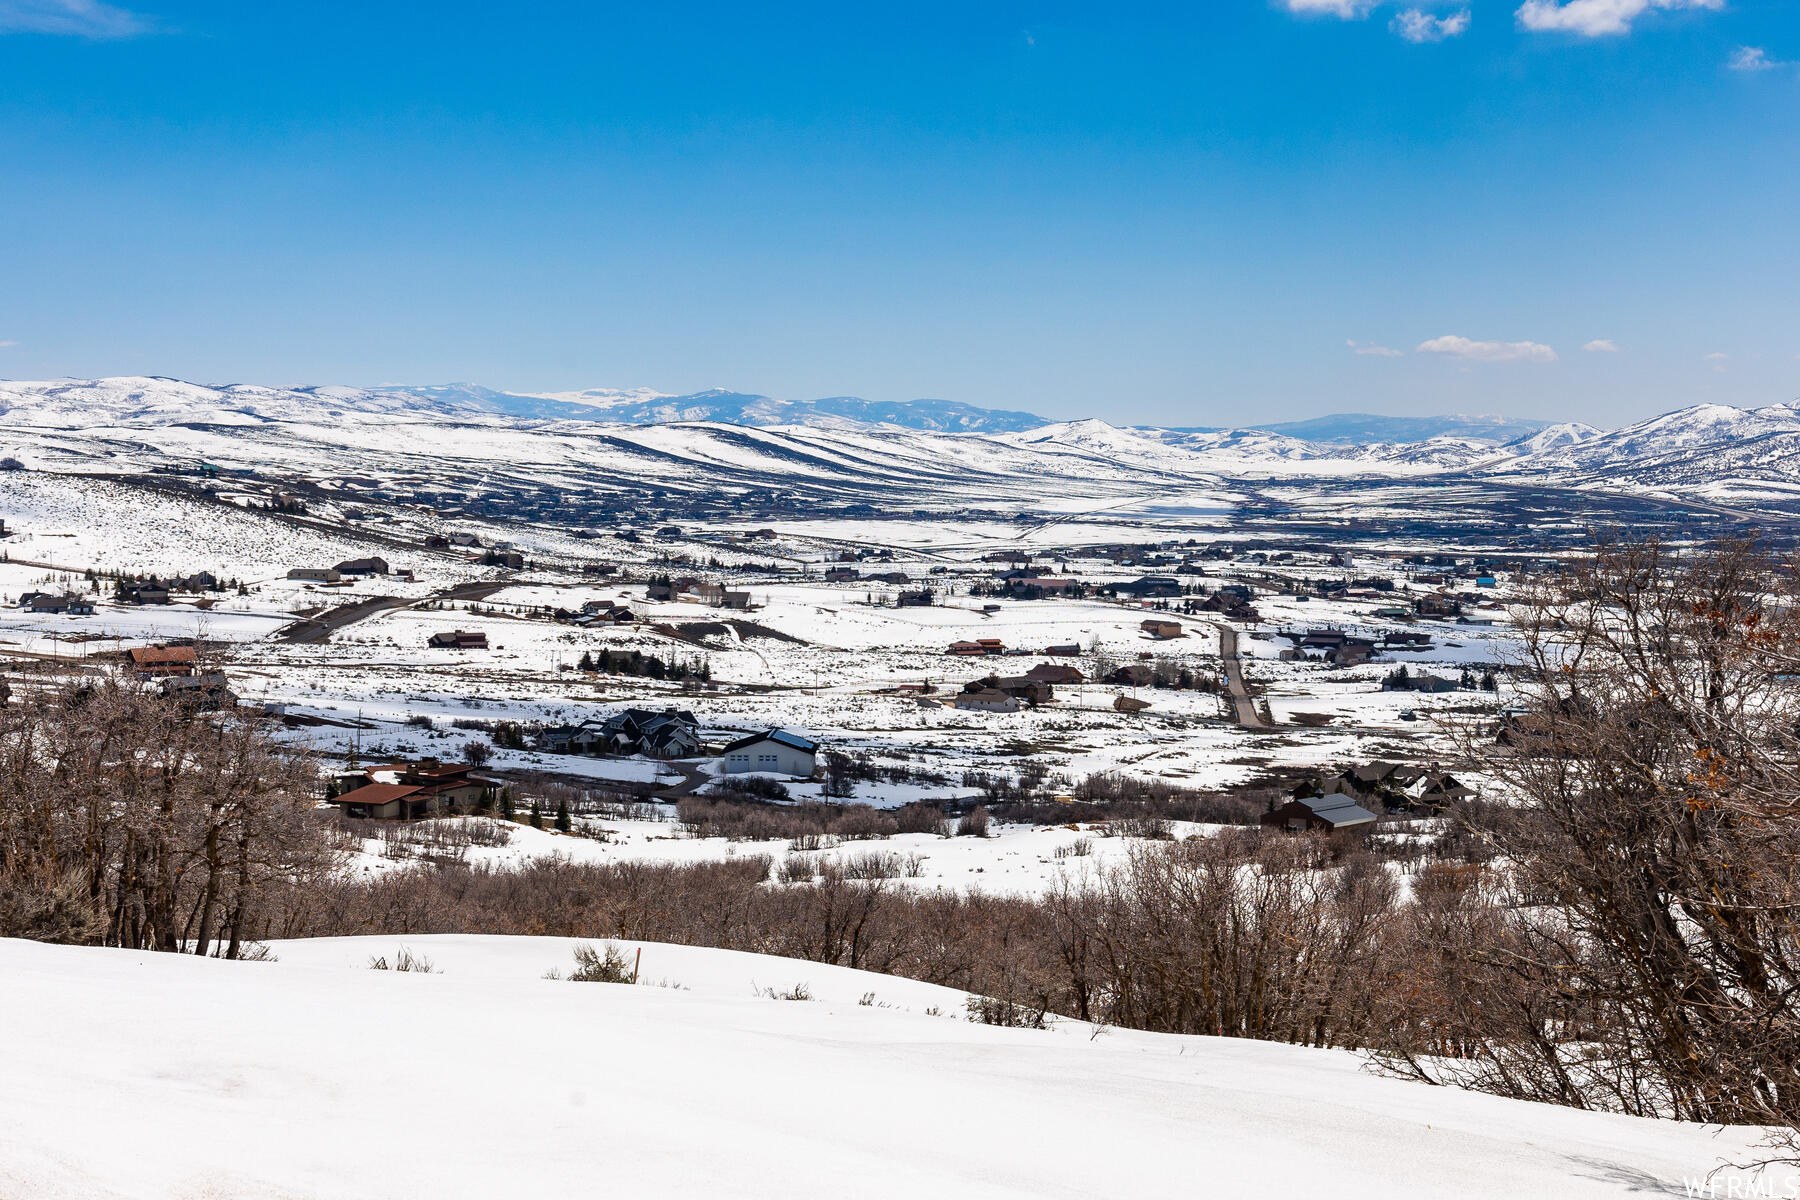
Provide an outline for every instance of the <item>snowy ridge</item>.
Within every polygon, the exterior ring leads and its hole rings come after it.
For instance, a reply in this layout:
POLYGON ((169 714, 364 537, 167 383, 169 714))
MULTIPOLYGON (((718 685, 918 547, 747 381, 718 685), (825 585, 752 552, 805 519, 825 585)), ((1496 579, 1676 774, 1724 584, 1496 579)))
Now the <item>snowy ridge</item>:
POLYGON ((1800 487, 1800 412, 1788 404, 1745 410, 1712 405, 1680 410, 1605 433, 1576 421, 1550 426, 1501 447, 1485 436, 1442 433, 1419 440, 1345 444, 1248 429, 1204 431, 1118 426, 1093 419, 1014 429, 968 429, 969 413, 917 401, 906 413, 852 399, 794 405, 722 390, 685 397, 597 390, 529 397, 460 385, 421 389, 279 388, 242 384, 213 388, 172 379, 130 377, 104 380, 0 383, 0 454, 35 469, 141 471, 204 460, 233 469, 294 471, 320 480, 345 474, 387 479, 408 471, 465 485, 498 473, 526 486, 590 486, 598 473, 622 486, 830 488, 842 498, 922 505, 972 496, 1004 501, 1042 495, 1042 479, 1056 476, 1078 495, 1102 498, 1145 487, 1217 487, 1228 481, 1280 476, 1425 478, 1460 474, 1525 476, 1572 487, 1611 482, 1650 490, 1699 489, 1713 497, 1784 498, 1800 487), (910 429, 890 417, 943 426, 910 429))
POLYGON ((92 1200, 186 1196, 346 1200, 614 1195, 1021 1199, 1055 1196, 1457 1196, 1465 1200, 1677 1194, 1724 1159, 1748 1160, 1755 1133, 1554 1108, 1376 1077, 1353 1054, 1252 1041, 1092 1030, 1072 1021, 1047 1030, 999 1029, 962 1020, 958 992, 881 975, 773 957, 648 944, 643 978, 675 987, 547 981, 543 972, 572 966, 565 938, 385 937, 278 943, 272 963, 0 941, 0 1007, 42 1019, 8 1049, 0 1092, 0 1195, 92 1200), (368 959, 404 946, 440 968, 430 975, 367 970, 368 959), (817 1000, 772 999, 806 982, 817 1000), (399 1132, 372 1136, 372 1121, 399 1132))

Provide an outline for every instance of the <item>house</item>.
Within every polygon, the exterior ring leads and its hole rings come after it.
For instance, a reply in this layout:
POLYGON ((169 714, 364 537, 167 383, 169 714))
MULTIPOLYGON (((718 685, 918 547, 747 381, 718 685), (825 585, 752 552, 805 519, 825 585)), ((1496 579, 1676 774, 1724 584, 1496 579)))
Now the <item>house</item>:
POLYGON ((416 764, 394 764, 370 768, 365 772, 341 778, 353 786, 330 800, 348 818, 363 819, 411 820, 480 809, 492 804, 498 786, 497 781, 473 775, 474 767, 467 764, 444 764, 428 761, 416 764))
POLYGON ((1154 680, 1154 672, 1151 666, 1143 663, 1133 663, 1120 666, 1105 678, 1104 682, 1111 685, 1137 687, 1150 686, 1154 680))
POLYGON ((1184 630, 1181 624, 1176 621, 1156 619, 1146 619, 1140 623, 1140 629, 1156 640, 1173 640, 1184 636, 1184 630))
POLYGON ((300 567, 289 570, 286 577, 290 580, 298 580, 318 582, 335 583, 340 581, 342 577, 339 571, 333 568, 310 568, 300 567))
POLYGON ((481 541, 477 535, 466 532, 453 532, 448 535, 446 540, 450 546, 473 548, 481 547, 481 541))
POLYGON ((1027 678, 1054 685, 1079 684, 1085 682, 1085 676, 1080 669, 1071 665, 1045 663, 1034 666, 1025 673, 1027 678))
POLYGON ((1053 700, 1053 689, 1048 683, 1025 676, 1012 676, 1006 677, 990 676, 965 685, 964 692, 995 690, 1014 697, 1033 706, 1053 700))
POLYGON ((972 641, 960 641, 951 644, 945 653, 953 655, 971 656, 982 655, 997 655, 1005 653, 1003 643, 1000 639, 985 638, 972 641))
POLYGON ((442 535, 432 534, 426 536, 424 540, 424 547, 429 550, 443 550, 448 548, 450 544, 449 539, 442 535))
POLYGON ((1016 697, 993 688, 982 688, 977 690, 964 692, 951 699, 951 704, 958 709, 988 712, 1018 712, 1022 702, 1016 697))
POLYGON ((829 583, 840 583, 857 581, 861 578, 860 571, 854 568, 846 567, 834 567, 826 570, 824 574, 824 580, 829 583))
MULTIPOLYGON (((698 724, 692 713, 672 708, 660 711, 631 708, 615 714, 598 727, 599 745, 610 748, 592 752, 620 754, 640 754, 663 758, 677 758, 694 755, 700 748, 698 724)), ((577 745, 583 741, 578 735, 577 745)))
POLYGON ((901 592, 897 598, 897 607, 931 607, 935 601, 935 595, 929 588, 911 591, 901 592))
POLYGON ((1172 576, 1145 576, 1133 581, 1108 586, 1100 590, 1117 595, 1128 595, 1139 599, 1179 597, 1182 593, 1182 587, 1178 579, 1172 576))
POLYGON ((1377 816, 1354 802, 1350 797, 1339 794, 1303 798, 1296 798, 1264 814, 1260 819, 1263 825, 1294 832, 1322 831, 1333 834, 1342 831, 1364 832, 1375 824, 1377 816))
POLYGON ((1080 646, 1073 644, 1047 646, 1043 653, 1048 656, 1069 657, 1078 657, 1081 653, 1080 646))
POLYGON ((726 745, 721 753, 724 774, 755 772, 779 774, 809 780, 816 772, 816 760, 819 747, 816 742, 784 729, 772 729, 764 733, 746 737, 726 745))
POLYGON ((1421 672, 1411 674, 1411 691, 1428 693, 1444 693, 1457 690, 1460 686, 1460 680, 1421 672))
POLYGON ((195 672, 199 656, 194 646, 176 646, 154 645, 143 647, 134 647, 128 653, 134 669, 140 677, 192 676, 195 672))
POLYGON ((489 646, 486 633, 478 631, 446 631, 430 635, 427 642, 428 647, 460 650, 488 650, 489 646))
POLYGON ((1151 702, 1126 696, 1119 696, 1114 699, 1113 707, 1116 711, 1127 714, 1133 714, 1141 712, 1151 707, 1151 702))
POLYGON ((238 707, 239 697, 229 687, 227 678, 221 671, 192 676, 172 676, 160 680, 159 689, 163 697, 175 700, 192 709, 202 711, 214 711, 238 707))
POLYGON ((1326 652, 1327 661, 1336 666, 1348 666, 1365 664, 1371 661, 1376 649, 1375 643, 1369 639, 1354 637, 1344 637, 1340 643, 1326 652))
POLYGON ((120 585, 120 598, 123 602, 141 605, 166 605, 171 603, 170 589, 159 581, 149 580, 140 582, 128 582, 120 585))
POLYGON ((671 602, 675 600, 677 595, 675 587, 668 583, 650 583, 646 589, 646 600, 650 602, 671 602))
POLYGON ((389 573, 389 563, 378 556, 346 560, 336 565, 334 569, 341 575, 385 575, 389 573))

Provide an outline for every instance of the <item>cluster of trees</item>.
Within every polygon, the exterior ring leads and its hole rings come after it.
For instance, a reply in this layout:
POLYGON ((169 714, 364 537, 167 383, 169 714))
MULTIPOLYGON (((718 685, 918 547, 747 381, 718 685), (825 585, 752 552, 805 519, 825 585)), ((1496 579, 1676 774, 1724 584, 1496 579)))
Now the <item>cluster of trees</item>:
POLYGON ((265 907, 275 891, 289 904, 295 886, 323 885, 335 862, 311 813, 318 787, 315 770, 306 759, 273 743, 258 722, 225 712, 203 716, 129 683, 100 681, 53 687, 0 712, 0 935, 172 951, 240 955, 248 939, 263 936, 265 907))
POLYGON ((636 650, 616 651, 603 649, 598 652, 584 651, 577 665, 581 671, 671 680, 711 680, 710 664, 704 656, 696 656, 692 659, 672 658, 668 660, 636 650))

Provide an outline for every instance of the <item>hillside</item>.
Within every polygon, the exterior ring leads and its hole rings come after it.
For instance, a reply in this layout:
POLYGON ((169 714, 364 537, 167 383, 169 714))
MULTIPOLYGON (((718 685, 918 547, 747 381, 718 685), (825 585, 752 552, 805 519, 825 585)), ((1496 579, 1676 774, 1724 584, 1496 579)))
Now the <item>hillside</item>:
POLYGON ((1096 419, 1015 427, 928 401, 897 409, 843 399, 800 410, 734 393, 705 393, 702 398, 591 392, 519 400, 465 385, 434 389, 210 387, 169 379, 129 377, 104 380, 0 383, 0 455, 34 471, 109 475, 192 470, 203 461, 235 473, 303 482, 375 503, 401 496, 442 509, 487 495, 604 496, 632 493, 727 499, 758 491, 803 506, 864 506, 881 512, 1031 509, 1042 505, 1050 478, 1056 504, 1103 508, 1195 492, 1212 495, 1258 482, 1388 486, 1396 481, 1464 483, 1472 476, 1560 489, 1606 489, 1678 500, 1690 495, 1771 509, 1794 503, 1800 466, 1800 414, 1787 405, 1751 410, 1701 405, 1605 432, 1571 421, 1496 446, 1500 426, 1462 418, 1465 432, 1382 425, 1391 441, 1316 440, 1259 430, 1200 431, 1118 426, 1096 419))
POLYGON ((647 946, 644 976, 679 988, 544 981, 543 971, 569 965, 567 940, 413 937, 403 943, 441 968, 437 975, 358 969, 402 944, 392 937, 276 944, 277 963, 242 963, 0 940, 0 1008, 39 1015, 0 1059, 0 1197, 92 1199, 219 1195, 245 1200, 598 1195, 872 1197, 1302 1196, 1603 1197, 1673 1192, 1747 1146, 1752 1135, 1538 1106, 1373 1077, 1348 1053, 1235 1040, 1157 1036, 1066 1025, 1050 1031, 991 1028, 962 1020, 950 991, 840 968, 678 947, 647 946), (820 999, 794 1002, 756 996, 752 987, 785 992, 805 981, 820 999))

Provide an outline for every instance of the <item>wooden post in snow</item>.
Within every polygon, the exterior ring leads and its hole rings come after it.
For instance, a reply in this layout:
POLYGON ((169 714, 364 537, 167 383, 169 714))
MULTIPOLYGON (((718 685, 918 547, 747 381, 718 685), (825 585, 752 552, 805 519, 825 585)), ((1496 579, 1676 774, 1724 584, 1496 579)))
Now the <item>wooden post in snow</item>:
POLYGON ((639 971, 641 967, 642 947, 640 946, 636 951, 633 974, 631 982, 634 986, 638 983, 639 971))

